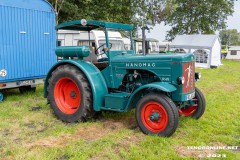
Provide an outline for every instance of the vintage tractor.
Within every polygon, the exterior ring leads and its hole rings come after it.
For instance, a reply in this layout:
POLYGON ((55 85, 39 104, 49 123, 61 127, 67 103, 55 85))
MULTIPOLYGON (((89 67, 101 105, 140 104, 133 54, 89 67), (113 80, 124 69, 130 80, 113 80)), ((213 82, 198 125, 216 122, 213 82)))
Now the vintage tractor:
POLYGON ((126 112, 132 109, 136 109, 135 114, 137 122, 141 130, 146 134, 155 134, 161 136, 171 136, 175 131, 178 126, 179 114, 185 116, 190 116, 196 119, 200 118, 203 114, 205 109, 205 98, 201 91, 195 87, 195 82, 199 80, 201 75, 195 71, 195 62, 193 54, 150 54, 146 55, 140 54, 135 54, 132 36, 133 25, 95 21, 91 20, 87 21, 83 19, 64 23, 57 26, 56 30, 72 30, 89 32, 90 35, 91 30, 102 29, 105 33, 105 43, 96 48, 92 46, 82 46, 61 46, 56 49, 56 55, 63 58, 49 70, 45 84, 45 95, 55 115, 63 121, 71 123, 81 121, 86 121, 94 117, 98 112, 103 110, 121 112, 126 112), (123 45, 119 47, 118 39, 109 41, 108 34, 109 30, 116 30, 124 34, 128 33, 131 40, 131 50, 125 50, 123 45))

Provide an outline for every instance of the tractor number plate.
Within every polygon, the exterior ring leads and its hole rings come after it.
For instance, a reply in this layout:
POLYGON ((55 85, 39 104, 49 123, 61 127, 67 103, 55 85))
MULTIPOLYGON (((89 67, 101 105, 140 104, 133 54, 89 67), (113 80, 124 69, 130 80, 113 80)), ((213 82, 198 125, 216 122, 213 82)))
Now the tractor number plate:
POLYGON ((19 85, 30 85, 34 83, 34 81, 32 80, 26 80, 24 81, 20 81, 19 85))
POLYGON ((195 96, 195 92, 192 93, 187 95, 185 95, 185 100, 189 100, 194 98, 195 96))

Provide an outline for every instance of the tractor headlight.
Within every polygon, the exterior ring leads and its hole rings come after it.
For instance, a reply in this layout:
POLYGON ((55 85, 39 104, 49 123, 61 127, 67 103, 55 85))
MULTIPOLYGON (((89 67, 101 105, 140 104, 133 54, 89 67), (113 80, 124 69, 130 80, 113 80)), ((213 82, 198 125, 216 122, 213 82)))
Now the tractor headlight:
POLYGON ((185 80, 185 78, 183 77, 179 77, 178 80, 179 85, 180 84, 184 84, 185 80))
POLYGON ((201 77, 201 73, 199 72, 195 72, 195 79, 200 79, 201 77))

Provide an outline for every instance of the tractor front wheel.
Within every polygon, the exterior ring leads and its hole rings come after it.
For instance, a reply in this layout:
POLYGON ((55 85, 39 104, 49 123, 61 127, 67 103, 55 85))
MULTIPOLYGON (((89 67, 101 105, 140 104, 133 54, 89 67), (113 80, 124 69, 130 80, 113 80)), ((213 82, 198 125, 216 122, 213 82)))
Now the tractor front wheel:
POLYGON ((74 66, 70 65, 63 65, 58 67, 55 71, 53 71, 51 76, 48 81, 49 82, 48 89, 48 100, 53 111, 56 116, 60 119, 65 122, 70 122, 85 121, 93 117, 94 113, 93 106, 92 93, 91 88, 88 81, 83 72, 74 66))
POLYGON ((203 93, 196 87, 195 88, 195 97, 193 99, 193 105, 192 105, 188 107, 179 109, 179 114, 187 117, 191 117, 197 119, 198 119, 204 114, 206 103, 203 93))
POLYGON ((178 126, 178 121, 179 117, 177 109, 175 105, 171 100, 170 98, 162 94, 150 93, 146 95, 141 99, 140 99, 137 105, 135 114, 136 116, 137 122, 142 132, 146 134, 154 134, 160 136, 168 137, 172 135, 176 130, 178 126))

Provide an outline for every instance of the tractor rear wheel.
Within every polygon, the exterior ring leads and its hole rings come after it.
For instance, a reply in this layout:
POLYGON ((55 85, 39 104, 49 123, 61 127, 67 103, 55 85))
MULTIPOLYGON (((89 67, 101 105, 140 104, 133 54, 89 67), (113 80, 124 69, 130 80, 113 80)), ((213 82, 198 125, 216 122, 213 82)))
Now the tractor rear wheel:
POLYGON ((74 66, 70 65, 60 65, 57 69, 53 71, 51 76, 48 81, 49 83, 47 90, 48 92, 48 100, 53 111, 56 116, 60 119, 65 122, 69 122, 70 123, 80 121, 85 121, 93 117, 95 113, 93 109, 93 104, 92 91, 88 81, 83 72, 74 66))
POLYGON ((191 116, 193 118, 198 119, 204 114, 206 103, 203 93, 196 87, 195 88, 195 96, 193 100, 194 100, 194 105, 191 106, 187 108, 182 108, 178 110, 179 114, 184 116, 189 117, 191 116))
POLYGON ((160 136, 168 137, 172 135, 176 130, 178 126, 178 121, 179 117, 177 109, 175 105, 171 100, 170 98, 165 95, 161 94, 154 93, 150 93, 146 95, 141 99, 140 99, 137 105, 135 114, 136 116, 137 122, 142 132, 146 134, 154 134, 160 136))

